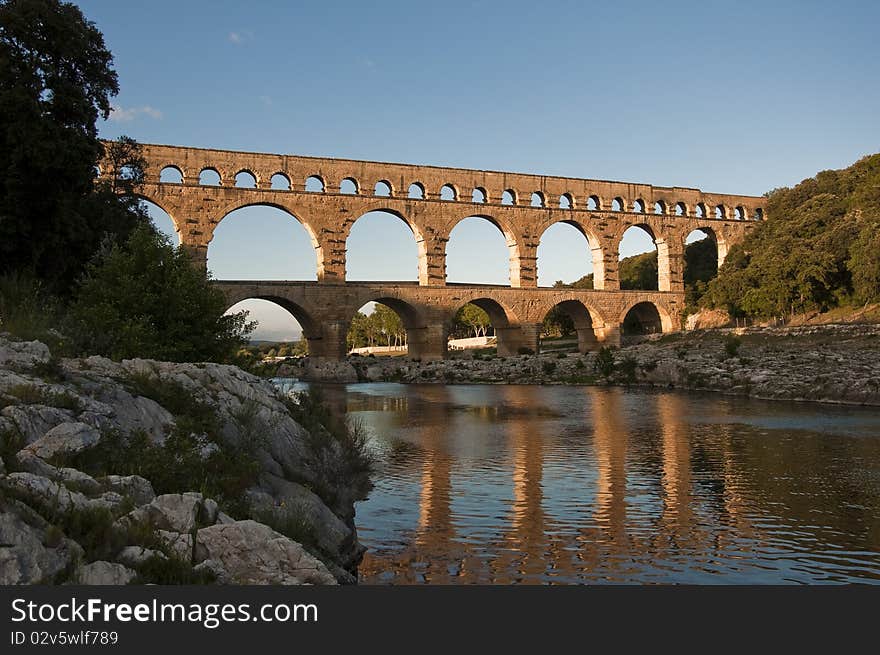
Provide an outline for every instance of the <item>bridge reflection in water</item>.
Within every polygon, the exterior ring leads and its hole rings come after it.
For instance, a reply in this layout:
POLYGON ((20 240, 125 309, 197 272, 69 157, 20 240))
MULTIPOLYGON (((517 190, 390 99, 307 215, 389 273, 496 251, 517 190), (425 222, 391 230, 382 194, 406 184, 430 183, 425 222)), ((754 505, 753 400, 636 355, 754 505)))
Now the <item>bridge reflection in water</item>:
POLYGON ((360 571, 365 583, 771 582, 880 580, 880 428, 880 413, 723 399, 718 397, 693 398, 669 393, 637 393, 619 389, 513 386, 459 387, 370 384, 328 391, 346 399, 349 413, 361 417, 373 431, 382 464, 371 498, 358 506, 357 523, 362 540, 370 548, 360 571), (839 413, 839 434, 822 433, 839 413), (817 430, 806 429, 814 416, 817 430))

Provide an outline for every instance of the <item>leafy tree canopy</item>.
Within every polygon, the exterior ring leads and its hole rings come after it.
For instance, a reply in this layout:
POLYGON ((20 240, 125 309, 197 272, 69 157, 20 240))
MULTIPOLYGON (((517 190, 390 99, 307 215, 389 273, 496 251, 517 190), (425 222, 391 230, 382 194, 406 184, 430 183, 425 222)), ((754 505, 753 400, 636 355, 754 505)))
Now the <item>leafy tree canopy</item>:
POLYGON ((104 151, 97 137, 96 120, 110 116, 111 98, 118 93, 117 75, 100 31, 86 19, 75 5, 54 0, 0 0, 0 177, 0 274, 11 272, 28 273, 44 281, 50 289, 66 293, 107 234, 126 237, 130 231, 147 220, 134 201, 119 199, 109 186, 95 186, 96 165, 104 151))
POLYGON ((256 325, 246 320, 246 311, 225 316, 226 304, 223 293, 213 287, 203 271, 193 266, 185 251, 172 246, 167 239, 148 226, 140 226, 125 243, 108 243, 96 259, 91 263, 71 305, 69 323, 65 331, 71 335, 80 354, 100 354, 117 359, 135 357, 174 361, 222 361, 231 359, 256 325))
POLYGON ((880 154, 864 158, 847 169, 821 172, 790 189, 776 189, 768 194, 767 220, 749 234, 742 243, 732 247, 717 278, 708 284, 708 290, 701 302, 704 306, 724 308, 735 315, 774 316, 817 310, 824 311, 839 305, 880 301, 880 169, 880 154))

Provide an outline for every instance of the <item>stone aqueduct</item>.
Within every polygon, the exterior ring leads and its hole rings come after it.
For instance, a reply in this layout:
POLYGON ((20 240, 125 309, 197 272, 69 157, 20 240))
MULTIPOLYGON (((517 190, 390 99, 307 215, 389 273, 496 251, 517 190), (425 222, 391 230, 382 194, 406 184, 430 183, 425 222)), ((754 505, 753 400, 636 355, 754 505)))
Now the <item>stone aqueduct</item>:
POLYGON ((697 189, 500 172, 286 155, 276 155, 159 145, 143 145, 147 168, 141 195, 170 214, 182 244, 202 266, 207 264, 207 251, 217 225, 232 210, 262 204, 281 209, 300 222, 309 233, 317 254, 317 282, 285 281, 217 281, 231 306, 244 299, 263 298, 284 307, 300 322, 314 360, 333 361, 346 357, 346 334, 352 317, 366 302, 377 301, 392 307, 403 319, 411 356, 426 359, 446 357, 448 329, 457 310, 470 301, 488 311, 498 336, 499 355, 510 355, 525 347, 538 351, 540 327, 545 315, 557 305, 574 319, 582 352, 600 343, 619 344, 623 321, 630 310, 660 319, 663 331, 676 330, 684 303, 684 241, 693 230, 704 230, 717 244, 719 267, 730 246, 763 218, 763 198, 704 193, 697 189), (346 282, 346 242, 354 221, 368 212, 380 210, 396 215, 411 228, 418 247, 419 282, 346 282), (471 216, 483 217, 502 231, 509 249, 510 287, 446 283, 446 244, 456 223, 471 216), (544 231, 559 221, 575 226, 587 239, 593 264, 595 290, 537 288, 537 248, 544 231), (658 246, 658 291, 621 291, 618 284, 618 247, 624 232, 631 226, 643 227, 658 246), (210 170, 220 178, 216 185, 200 184, 200 175, 210 170), (236 178, 250 180, 249 189, 236 184, 236 178), (176 183, 163 180, 169 170, 177 177, 176 183))

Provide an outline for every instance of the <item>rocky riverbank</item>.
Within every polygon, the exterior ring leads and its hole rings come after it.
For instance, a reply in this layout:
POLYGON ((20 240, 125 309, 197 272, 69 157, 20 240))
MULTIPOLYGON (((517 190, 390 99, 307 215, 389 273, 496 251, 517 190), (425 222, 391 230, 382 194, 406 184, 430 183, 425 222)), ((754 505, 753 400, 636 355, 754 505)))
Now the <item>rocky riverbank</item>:
POLYGON ((270 383, 233 367, 214 364, 175 364, 144 360, 113 361, 99 357, 57 361, 42 342, 16 342, 0 337, 0 584, 57 583, 108 584, 141 583, 319 584, 354 583, 363 551, 354 526, 354 502, 369 489, 369 463, 358 437, 339 425, 331 426, 320 407, 279 395, 270 383))
POLYGON ((724 329, 701 330, 664 335, 615 349, 581 355, 571 352, 550 352, 506 358, 477 353, 434 362, 419 362, 400 357, 350 357, 347 362, 316 368, 304 360, 283 366, 278 375, 337 381, 390 381, 410 383, 565 384, 617 384, 714 391, 766 399, 788 399, 850 404, 880 405, 880 326, 872 324, 852 324, 772 328, 724 329))

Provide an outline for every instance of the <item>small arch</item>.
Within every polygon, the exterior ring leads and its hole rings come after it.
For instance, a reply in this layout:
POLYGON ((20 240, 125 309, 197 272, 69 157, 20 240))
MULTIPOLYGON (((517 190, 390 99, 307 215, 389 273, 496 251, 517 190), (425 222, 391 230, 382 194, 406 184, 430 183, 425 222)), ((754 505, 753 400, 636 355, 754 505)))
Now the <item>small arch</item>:
POLYGON ((218 171, 211 167, 206 167, 200 171, 199 178, 199 184, 206 186, 221 186, 221 177, 218 171))
POLYGON ((661 200, 657 200, 654 205, 654 213, 657 215, 665 215, 667 211, 667 207, 665 202, 661 200))
POLYGON ((756 208, 754 211, 754 220, 758 221, 762 221, 764 220, 764 216, 763 209, 761 208, 756 208))
POLYGON ((408 189, 408 197, 412 199, 424 199, 425 195, 425 190, 423 185, 419 182, 413 182, 408 189))
POLYGON ((704 202, 700 202, 695 205, 695 216, 699 218, 706 218, 706 208, 704 202))
POLYGON ((585 353, 598 348, 598 337, 596 329, 604 327, 604 323, 591 310, 578 300, 570 299, 561 301, 552 307, 546 314, 542 322, 541 339, 541 351, 554 342, 555 349, 564 350, 572 336, 576 338, 576 348, 578 352, 585 353))
POLYGON ((507 189, 502 193, 501 200, 501 205, 516 205, 516 195, 515 191, 511 189, 507 189))
POLYGON ((597 211, 601 210, 601 203, 600 198, 596 195, 590 195, 587 200, 587 210, 597 211))
POLYGON ((715 207, 714 213, 716 219, 725 219, 727 216, 726 208, 720 204, 715 207))
POLYGON ((737 206, 734 210, 734 216, 735 220, 740 220, 740 221, 745 219, 745 211, 742 206, 737 206))
POLYGON ((255 175, 251 171, 245 170, 240 170, 235 177, 235 187, 240 188, 256 188, 257 182, 255 175))
POLYGON ((182 184, 184 179, 181 169, 173 165, 167 165, 160 172, 160 182, 165 183, 182 184))
POLYGON ((611 211, 620 212, 624 211, 625 204, 622 198, 616 196, 612 201, 611 207, 611 211))
POLYGON ((348 177, 343 179, 340 183, 340 193, 350 195, 359 195, 359 187, 357 182, 354 178, 348 177))
POLYGON ((392 189, 391 185, 388 181, 384 180, 380 180, 375 184, 374 191, 374 196, 381 197, 390 197, 392 194, 392 189))
POLYGON ((569 193, 565 193, 560 196, 559 201, 559 208, 564 209, 574 209, 574 203, 573 196, 569 193))
POLYGON ((279 172, 274 174, 273 174, 270 180, 270 187, 274 190, 285 190, 289 191, 291 188, 291 183, 289 177, 283 173, 279 172))
POLYGON ((675 206, 675 216, 687 216, 687 209, 685 203, 681 202, 677 202, 675 206))
POLYGON ((621 322, 621 331, 624 336, 640 336, 671 331, 672 323, 668 315, 661 311, 659 307, 650 301, 643 301, 636 303, 625 312, 621 322))
POLYGON ((446 184, 441 187, 439 196, 441 200, 448 201, 453 201, 457 200, 458 195, 455 187, 451 184, 446 184))
POLYGON ((543 193, 539 191, 536 191, 531 194, 530 202, 530 206, 535 207, 545 207, 545 202, 543 193))
POLYGON ((311 175, 305 181, 305 192, 321 193, 325 192, 326 185, 322 177, 315 175, 311 175))
POLYGON ((487 194, 485 189, 481 187, 475 187, 472 193, 472 203, 485 204, 487 201, 487 194))
POLYGON ((633 203, 633 213, 645 213, 645 202, 641 199, 636 199, 633 203))

